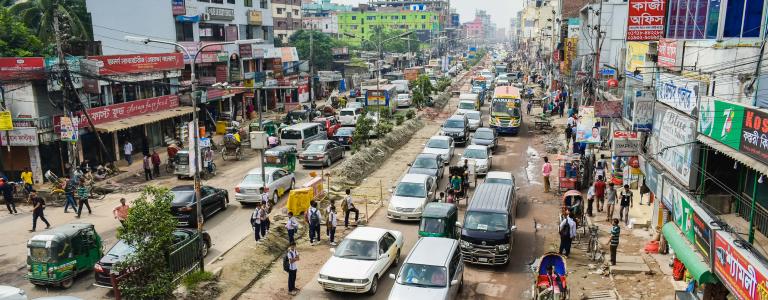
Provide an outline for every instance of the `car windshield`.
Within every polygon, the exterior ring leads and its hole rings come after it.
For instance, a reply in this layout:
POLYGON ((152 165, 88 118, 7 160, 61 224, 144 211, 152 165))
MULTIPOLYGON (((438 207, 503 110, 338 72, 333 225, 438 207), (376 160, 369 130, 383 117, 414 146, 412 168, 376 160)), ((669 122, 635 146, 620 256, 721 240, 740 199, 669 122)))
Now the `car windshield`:
POLYGON ((512 105, 509 101, 514 101, 511 99, 504 99, 500 101, 499 99, 495 99, 492 104, 491 113, 492 116, 509 117, 520 117, 520 109, 517 107, 512 105))
POLYGON ((468 102, 460 102, 459 107, 457 108, 462 109, 474 109, 475 106, 474 103, 468 102))
POLYGON ((281 139, 289 139, 294 140, 303 138, 300 130, 288 129, 284 129, 281 134, 281 139))
POLYGON ((185 165, 189 164, 189 159, 188 155, 177 154, 175 157, 176 163, 176 164, 181 165, 185 165))
POLYGON ((340 116, 354 116, 354 111, 352 110, 344 110, 340 111, 340 116))
POLYGON ((50 248, 42 247, 29 247, 29 259, 36 262, 47 262, 52 261, 51 255, 50 254, 51 250, 50 248))
POLYGON ((423 183, 417 183, 401 182, 397 187, 395 193, 396 196, 405 197, 415 197, 422 198, 426 196, 426 192, 425 187, 423 183))
POLYGON ((464 128, 464 124, 463 120, 447 120, 444 125, 445 128, 464 128))
POLYGON ((172 204, 186 204, 194 202, 194 190, 189 189, 191 190, 182 190, 172 191, 174 195, 174 200, 173 198, 172 204))
POLYGON ((472 230, 493 231, 506 231, 508 228, 507 223, 507 219, 506 215, 501 213, 483 212, 467 212, 465 220, 464 228, 472 230))
POLYGON ((466 149, 463 155, 465 157, 463 158, 478 159, 486 159, 488 158, 488 154, 486 150, 482 149, 466 149))
POLYGON ((118 242, 108 251, 107 255, 114 257, 124 257, 125 255, 133 253, 135 250, 134 248, 130 246, 122 240, 118 240, 118 242))
POLYGON ((352 136, 354 131, 352 128, 341 128, 337 130, 336 135, 339 136, 352 136))
POLYGON ((437 169, 438 168, 436 158, 420 157, 422 158, 418 158, 413 162, 412 167, 417 168, 437 169))
POLYGON ((421 225, 420 227, 422 231, 430 233, 444 233, 446 225, 444 219, 436 218, 429 218, 423 217, 421 220, 421 225))
POLYGON ((344 239, 338 246, 334 252, 334 256, 341 258, 345 258, 363 260, 375 260, 378 258, 377 247, 377 243, 373 241, 368 241, 349 239, 344 239))
POLYGON ((426 146, 429 148, 444 149, 448 149, 450 145, 449 144, 448 140, 440 139, 431 139, 427 142, 426 146))
POLYGON ((408 264, 404 264, 398 278, 398 284, 423 287, 443 287, 447 286, 447 275, 446 268, 439 266, 435 266, 409 263, 408 264))
POLYGON ((482 139, 489 140, 493 139, 493 133, 489 131, 477 131, 476 133, 475 131, 474 137, 478 139, 482 139))
POLYGON ((475 120, 479 120, 480 118, 480 113, 476 112, 468 112, 464 114, 468 119, 475 120))
POLYGON ((241 182, 241 184, 246 185, 260 185, 262 182, 262 176, 259 172, 259 174, 249 174, 245 176, 241 182))
POLYGON ((323 152, 325 148, 325 144, 321 143, 311 143, 307 148, 305 151, 310 152, 323 152))
POLYGON ((508 185, 512 185, 512 180, 508 179, 496 178, 489 178, 485 180, 485 183, 496 183, 508 185))

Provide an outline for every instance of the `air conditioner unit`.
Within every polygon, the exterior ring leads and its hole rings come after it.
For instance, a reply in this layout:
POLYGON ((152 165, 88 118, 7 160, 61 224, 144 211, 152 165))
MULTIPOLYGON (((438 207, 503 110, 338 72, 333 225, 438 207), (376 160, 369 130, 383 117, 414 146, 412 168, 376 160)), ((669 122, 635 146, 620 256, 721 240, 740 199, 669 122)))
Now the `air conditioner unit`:
POLYGON ((201 20, 204 21, 210 21, 211 19, 211 17, 209 13, 202 13, 201 16, 201 20))

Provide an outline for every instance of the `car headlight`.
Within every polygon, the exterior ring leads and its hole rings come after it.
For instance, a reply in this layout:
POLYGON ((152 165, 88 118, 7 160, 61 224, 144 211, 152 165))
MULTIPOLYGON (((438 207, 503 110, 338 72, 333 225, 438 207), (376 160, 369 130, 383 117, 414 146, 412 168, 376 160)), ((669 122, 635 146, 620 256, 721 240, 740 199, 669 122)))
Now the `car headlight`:
POLYGON ((391 203, 388 206, 388 210, 392 211, 396 211, 397 210, 395 206, 391 203))
POLYGON ((508 251, 509 249, 509 244, 501 244, 503 245, 498 245, 497 247, 498 251, 503 252, 508 251))
POLYGON ((417 213, 421 212, 423 208, 420 206, 418 207, 417 207, 412 211, 416 213, 417 213))
POLYGON ((460 246, 464 248, 471 248, 473 247, 472 244, 464 240, 461 240, 460 242, 460 246))
POLYGON ((320 274, 319 277, 320 279, 327 280, 329 279, 327 275, 320 274))
POLYGON ((367 279, 355 279, 354 278, 353 283, 360 284, 364 284, 369 282, 369 279, 365 278, 367 279))

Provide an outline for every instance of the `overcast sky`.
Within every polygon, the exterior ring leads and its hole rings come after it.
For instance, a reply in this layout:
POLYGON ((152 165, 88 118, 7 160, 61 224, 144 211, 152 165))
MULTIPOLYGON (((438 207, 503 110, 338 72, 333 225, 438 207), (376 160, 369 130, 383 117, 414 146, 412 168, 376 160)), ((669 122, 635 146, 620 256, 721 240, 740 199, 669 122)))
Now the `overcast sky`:
MULTIPOLYGON (((510 18, 514 17, 516 12, 522 9, 526 0, 450 0, 451 8, 455 8, 460 15, 460 18, 462 23, 470 21, 474 19, 475 10, 480 9, 485 9, 491 16, 492 22, 496 23, 497 27, 508 28, 510 18)), ((331 0, 331 2, 355 5, 361 3, 367 3, 369 0, 331 0)))

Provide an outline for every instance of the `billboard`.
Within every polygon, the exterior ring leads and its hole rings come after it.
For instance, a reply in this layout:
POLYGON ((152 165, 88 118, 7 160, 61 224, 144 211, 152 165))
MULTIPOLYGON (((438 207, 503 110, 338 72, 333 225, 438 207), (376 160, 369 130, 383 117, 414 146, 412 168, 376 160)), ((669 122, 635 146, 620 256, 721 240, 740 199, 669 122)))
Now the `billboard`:
POLYGON ((690 117, 673 109, 668 108, 663 105, 656 105, 655 110, 652 134, 649 140, 649 149, 648 153, 658 153, 655 157, 658 162, 667 169, 667 174, 674 177, 684 184, 686 188, 691 186, 696 176, 692 176, 692 165, 695 160, 696 121, 690 117))
POLYGON ((161 53, 159 54, 145 54, 123 55, 95 56, 89 56, 88 59, 102 62, 103 66, 100 70, 100 75, 110 75, 132 73, 142 73, 184 69, 184 59, 182 53, 161 53))
POLYGON ((658 40, 664 36, 664 31, 666 7, 666 0, 629 0, 629 8, 628 13, 626 41, 654 41, 658 40))
POLYGON ((0 80, 16 80, 41 79, 45 78, 45 60, 41 57, 27 57, 23 58, 17 57, 8 57, 6 58, 0 58, 0 80))

